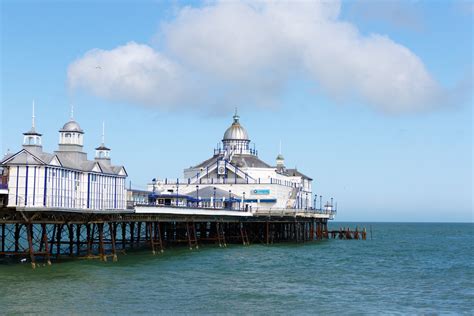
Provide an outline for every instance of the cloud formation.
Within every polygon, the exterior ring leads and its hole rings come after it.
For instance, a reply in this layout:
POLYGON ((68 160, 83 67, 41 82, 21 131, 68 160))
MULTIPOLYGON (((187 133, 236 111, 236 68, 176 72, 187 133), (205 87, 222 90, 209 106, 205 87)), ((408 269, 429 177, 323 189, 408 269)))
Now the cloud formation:
POLYGON ((420 59, 406 47, 395 42, 386 36, 376 34, 362 35, 355 26, 340 19, 340 3, 335 1, 325 2, 286 2, 224 1, 210 3, 198 8, 188 7, 181 8, 174 19, 164 24, 159 31, 163 49, 159 51, 146 44, 129 43, 111 50, 93 49, 70 65, 68 71, 69 86, 74 89, 83 89, 100 97, 169 109, 198 106, 213 112, 224 111, 237 105, 274 106, 292 79, 310 80, 321 91, 341 102, 355 99, 385 113, 400 113, 422 111, 438 105, 444 94, 443 90, 428 72, 420 59))

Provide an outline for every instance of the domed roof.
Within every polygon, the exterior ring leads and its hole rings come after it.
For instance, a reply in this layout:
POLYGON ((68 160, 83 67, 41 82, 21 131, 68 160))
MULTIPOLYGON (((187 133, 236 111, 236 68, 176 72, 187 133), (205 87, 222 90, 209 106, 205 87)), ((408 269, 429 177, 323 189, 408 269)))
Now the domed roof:
POLYGON ((83 133, 83 131, 80 126, 75 120, 71 119, 70 121, 66 123, 60 131, 61 132, 74 132, 83 133))
POLYGON ((239 122, 239 117, 236 112, 234 116, 233 117, 234 121, 230 127, 226 130, 224 135, 223 140, 249 140, 248 134, 244 127, 241 126, 239 122))
POLYGON ((278 154, 278 157, 277 155, 276 160, 284 160, 284 158, 282 154, 278 154))

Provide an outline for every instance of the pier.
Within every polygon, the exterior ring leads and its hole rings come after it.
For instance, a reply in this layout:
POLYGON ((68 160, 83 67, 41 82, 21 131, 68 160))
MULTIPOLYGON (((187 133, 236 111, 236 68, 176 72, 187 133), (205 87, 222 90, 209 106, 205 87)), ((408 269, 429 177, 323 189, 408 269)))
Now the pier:
POLYGON ((202 245, 213 245, 224 248, 229 244, 249 245, 255 243, 270 245, 274 243, 287 242, 303 243, 329 238, 332 232, 328 231, 327 222, 333 214, 314 210, 307 210, 298 212, 294 210, 257 212, 253 213, 234 210, 223 210, 204 208, 190 208, 164 207, 148 205, 121 212, 114 211, 76 212, 69 210, 22 208, 14 209, 6 208, 0 209, 0 257, 9 257, 30 262, 33 268, 38 264, 50 265, 52 261, 64 258, 85 258, 116 261, 120 254, 130 249, 148 249, 154 254, 162 252, 169 248, 184 246, 191 250, 197 249, 202 245))
POLYGON ((0 257, 31 263, 33 269, 38 264, 50 265, 52 261, 67 258, 93 258, 116 261, 120 254, 132 249, 147 249, 155 255, 171 248, 183 246, 193 250, 205 245, 225 247, 229 244, 247 245, 256 243, 268 245, 283 242, 303 243, 332 238, 349 239, 365 239, 365 231, 352 230, 328 231, 328 223, 337 213, 337 204, 332 197, 324 200, 322 195, 313 194, 313 179, 296 168, 287 168, 280 148, 273 165, 260 159, 254 144, 252 149, 249 136, 236 110, 231 124, 210 157, 183 170, 183 178, 163 179, 154 178, 139 190, 126 185, 127 173, 125 166, 112 163, 110 147, 106 147, 103 124, 102 141, 95 149, 95 156, 91 161, 84 150, 84 131, 71 113, 70 119, 59 130, 59 141, 57 149, 51 153, 43 150, 41 133, 37 132, 33 104, 31 128, 23 134, 23 146, 19 151, 6 154, 0 162, 0 257))

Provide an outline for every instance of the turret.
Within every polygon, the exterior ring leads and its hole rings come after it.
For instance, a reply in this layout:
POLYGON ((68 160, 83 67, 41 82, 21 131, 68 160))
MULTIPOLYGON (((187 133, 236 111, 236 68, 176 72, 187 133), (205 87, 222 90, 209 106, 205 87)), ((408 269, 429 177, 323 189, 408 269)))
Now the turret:
POLYGON ((95 147, 96 152, 95 156, 95 160, 98 161, 102 162, 103 164, 110 165, 111 163, 110 156, 110 152, 111 150, 107 147, 105 145, 105 124, 103 121, 102 132, 102 143, 96 149, 95 147))
POLYGON ((250 142, 247 132, 244 127, 240 124, 239 120, 239 116, 236 109, 233 119, 234 120, 232 124, 226 131, 222 140, 223 144, 223 148, 226 152, 234 154, 251 154, 254 152, 251 151, 249 146, 250 142))
POLYGON ((277 169, 279 172, 283 172, 285 169, 284 158, 281 152, 281 140, 280 143, 279 153, 276 158, 276 165, 277 169))
POLYGON ((35 104, 33 100, 32 109, 32 125, 30 130, 24 133, 23 148, 24 148, 33 153, 37 153, 42 152, 42 140, 41 138, 42 134, 41 134, 36 131, 35 124, 35 104))
POLYGON ((82 161, 87 160, 87 154, 83 150, 84 132, 81 128, 79 124, 75 121, 74 116, 73 107, 71 107, 71 116, 69 121, 63 125, 63 126, 59 131, 59 143, 58 150, 55 152, 61 156, 65 156, 67 159, 78 162, 82 161))

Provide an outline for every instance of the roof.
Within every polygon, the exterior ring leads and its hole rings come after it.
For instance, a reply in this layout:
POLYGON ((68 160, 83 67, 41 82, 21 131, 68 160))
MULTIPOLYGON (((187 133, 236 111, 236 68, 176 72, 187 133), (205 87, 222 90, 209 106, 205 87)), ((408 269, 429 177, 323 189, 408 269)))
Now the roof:
POLYGON ((42 134, 38 133, 35 129, 33 126, 30 130, 22 134, 25 135, 31 135, 42 136, 42 134))
MULTIPOLYGON (((187 195, 194 198, 197 196, 204 199, 214 197, 214 186, 210 185, 212 186, 208 186, 204 187, 199 186, 199 190, 195 190, 186 194, 187 195)), ((229 192, 216 187, 216 193, 215 197, 220 199, 224 196, 227 200, 229 196, 229 192)), ((238 196, 233 192, 231 192, 232 199, 233 198, 240 198, 240 196, 238 196)))
POLYGON ((223 140, 249 140, 248 134, 244 127, 241 126, 239 122, 239 117, 236 113, 233 117, 234 121, 230 127, 225 131, 224 135, 223 140))
POLYGON ((16 165, 33 164, 50 165, 56 158, 59 162, 56 164, 65 168, 89 172, 95 171, 97 164, 101 173, 110 174, 120 175, 121 171, 124 170, 124 175, 128 174, 123 166, 112 166, 101 161, 79 160, 74 159, 63 152, 60 152, 56 154, 50 154, 45 152, 33 153, 25 149, 23 149, 14 154, 10 154, 5 156, 0 163, 5 164, 16 165))
POLYGON ((299 171, 295 168, 296 169, 286 169, 287 174, 290 176, 299 176, 305 179, 311 180, 312 181, 313 179, 307 176, 299 171))
POLYGON ((107 147, 103 144, 102 144, 98 147, 94 149, 97 150, 108 150, 110 151, 111 149, 107 147))
MULTIPOLYGON (((231 163, 235 165, 240 168, 244 167, 265 168, 271 168, 273 167, 258 158, 257 156, 245 154, 235 154, 232 159, 231 163)), ((221 155, 216 155, 212 157, 191 168, 204 168, 215 163, 219 159, 223 156, 221 155)))
POLYGON ((84 133, 79 124, 73 119, 70 120, 70 121, 65 124, 64 124, 63 128, 58 131, 62 132, 73 132, 84 133))

